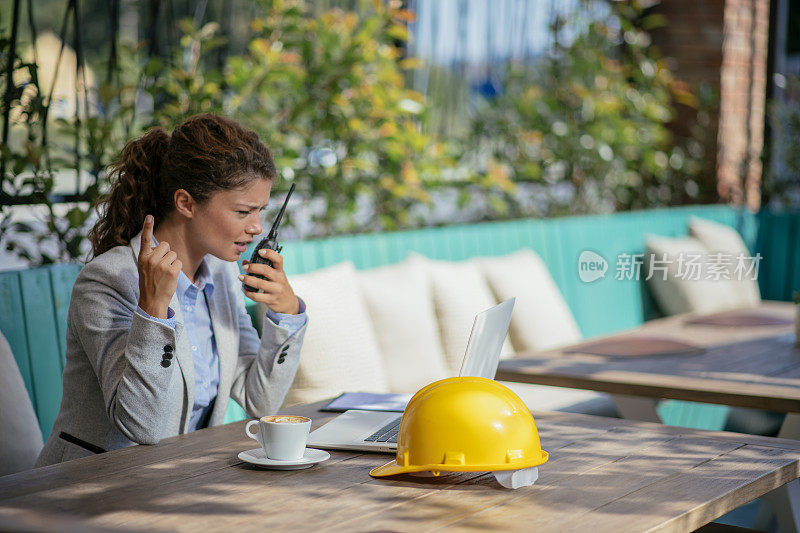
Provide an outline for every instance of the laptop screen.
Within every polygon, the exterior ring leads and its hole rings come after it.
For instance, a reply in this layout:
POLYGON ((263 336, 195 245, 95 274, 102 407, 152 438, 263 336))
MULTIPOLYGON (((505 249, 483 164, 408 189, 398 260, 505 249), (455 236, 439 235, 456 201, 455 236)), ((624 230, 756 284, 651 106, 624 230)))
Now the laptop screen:
POLYGON ((491 308, 476 315, 459 376, 472 376, 493 379, 497 369, 503 344, 506 337, 514 304, 516 298, 511 298, 491 308))

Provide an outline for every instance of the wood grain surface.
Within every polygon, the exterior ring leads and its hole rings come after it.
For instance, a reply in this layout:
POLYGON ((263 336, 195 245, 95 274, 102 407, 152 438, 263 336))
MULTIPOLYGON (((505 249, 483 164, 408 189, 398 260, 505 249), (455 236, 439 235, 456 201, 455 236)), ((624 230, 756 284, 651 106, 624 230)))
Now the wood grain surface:
MULTIPOLYGON (((425 531, 440 528, 457 531, 493 530, 524 531, 691 531, 736 507, 800 476, 800 441, 706 431, 574 414, 534 412, 544 449, 550 452, 550 460, 540 467, 540 477, 534 486, 513 490, 502 488, 489 473, 461 473, 430 477, 399 476, 380 480, 369 477, 369 470, 392 459, 392 455, 334 451, 330 460, 303 471, 266 471, 238 461, 237 452, 254 447, 240 422, 174 437, 153 446, 138 446, 0 478, 0 530, 8 523, 21 530, 121 529, 131 531, 328 531, 425 531)), ((290 413, 311 416, 316 427, 334 415, 315 411, 326 402, 290 409, 290 413)))
POLYGON ((764 302, 760 308, 750 312, 749 316, 758 315, 785 323, 734 327, 697 322, 698 315, 676 316, 649 322, 639 328, 582 344, 535 354, 522 354, 517 358, 501 362, 496 378, 502 380, 589 389, 616 394, 695 401, 795 413, 800 413, 800 349, 795 344, 794 326, 785 322, 794 316, 795 305, 784 302, 764 302), (631 356, 629 347, 645 343, 649 338, 690 344, 705 349, 691 352, 631 356), (620 353, 615 356, 607 350, 600 355, 590 353, 599 344, 606 347, 621 346, 620 353))

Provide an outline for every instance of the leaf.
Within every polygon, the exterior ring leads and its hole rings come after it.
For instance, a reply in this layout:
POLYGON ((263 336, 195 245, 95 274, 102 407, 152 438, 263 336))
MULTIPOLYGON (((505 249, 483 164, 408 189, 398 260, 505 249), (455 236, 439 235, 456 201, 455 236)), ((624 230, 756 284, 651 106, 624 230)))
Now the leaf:
POLYGON ((85 221, 87 217, 86 213, 78 207, 73 207, 67 212, 65 217, 70 227, 76 228, 81 226, 85 221))
POLYGON ((66 249, 71 259, 78 258, 81 256, 81 248, 82 244, 85 240, 83 236, 79 234, 80 235, 76 235, 69 240, 66 245, 66 249))
POLYGON ((15 176, 21 174, 29 162, 27 159, 19 157, 15 160, 12 166, 12 172, 15 176))
POLYGON ((386 33, 390 38, 405 42, 409 41, 409 34, 408 29, 404 26, 397 24, 393 24, 387 28, 386 33))
POLYGON ((425 63, 423 59, 417 58, 404 58, 399 63, 400 68, 407 70, 418 69, 423 67, 425 63))
POLYGON ((152 57, 146 64, 144 70, 144 75, 148 77, 152 77, 156 75, 163 70, 163 63, 161 59, 157 57, 152 57))

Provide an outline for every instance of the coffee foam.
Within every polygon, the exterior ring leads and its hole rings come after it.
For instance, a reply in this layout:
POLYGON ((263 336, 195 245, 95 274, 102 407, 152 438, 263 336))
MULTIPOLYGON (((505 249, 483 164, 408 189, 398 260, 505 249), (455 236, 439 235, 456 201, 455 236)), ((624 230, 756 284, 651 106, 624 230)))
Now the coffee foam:
POLYGON ((294 415, 273 415, 269 416, 261 417, 261 421, 267 422, 280 423, 303 423, 311 421, 306 417, 294 415))

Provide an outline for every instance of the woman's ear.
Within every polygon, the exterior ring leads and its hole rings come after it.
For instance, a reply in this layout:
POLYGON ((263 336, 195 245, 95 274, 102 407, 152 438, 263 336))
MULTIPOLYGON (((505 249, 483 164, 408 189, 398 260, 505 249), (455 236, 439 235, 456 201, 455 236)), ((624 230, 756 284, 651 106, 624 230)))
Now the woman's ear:
POLYGON ((196 205, 191 195, 185 189, 177 189, 174 194, 174 203, 176 211, 180 214, 188 218, 193 218, 196 209, 196 205))

